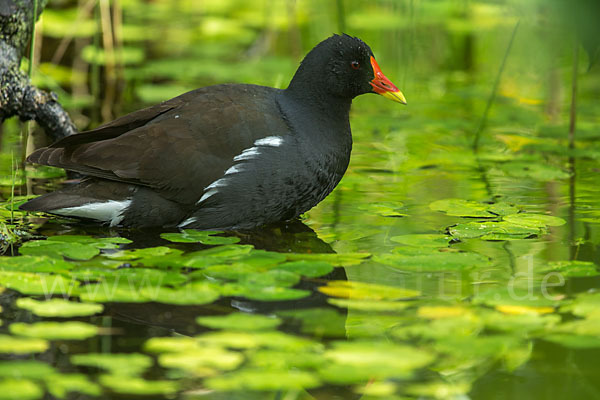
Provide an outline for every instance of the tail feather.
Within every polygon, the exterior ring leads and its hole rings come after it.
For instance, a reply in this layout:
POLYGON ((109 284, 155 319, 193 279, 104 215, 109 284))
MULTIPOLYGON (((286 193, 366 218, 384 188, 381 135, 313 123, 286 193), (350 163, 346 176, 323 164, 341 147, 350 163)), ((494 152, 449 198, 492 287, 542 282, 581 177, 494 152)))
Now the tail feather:
POLYGON ((40 211, 58 215, 92 219, 109 223, 113 226, 118 224, 123 218, 123 214, 131 204, 131 192, 129 186, 121 183, 89 179, 78 184, 34 198, 23 204, 19 208, 26 211, 40 211))

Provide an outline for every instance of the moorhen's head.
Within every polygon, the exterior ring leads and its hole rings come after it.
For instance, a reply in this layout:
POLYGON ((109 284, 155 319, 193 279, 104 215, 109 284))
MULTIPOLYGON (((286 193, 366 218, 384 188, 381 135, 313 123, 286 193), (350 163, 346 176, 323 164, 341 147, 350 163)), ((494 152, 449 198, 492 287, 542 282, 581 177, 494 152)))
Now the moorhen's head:
POLYGON ((309 52, 303 60, 288 88, 293 91, 302 91, 307 94, 341 98, 350 100, 359 95, 369 93, 377 93, 394 101, 406 104, 405 98, 401 91, 382 73, 369 46, 358 38, 344 34, 340 35, 335 34, 320 43, 309 52))

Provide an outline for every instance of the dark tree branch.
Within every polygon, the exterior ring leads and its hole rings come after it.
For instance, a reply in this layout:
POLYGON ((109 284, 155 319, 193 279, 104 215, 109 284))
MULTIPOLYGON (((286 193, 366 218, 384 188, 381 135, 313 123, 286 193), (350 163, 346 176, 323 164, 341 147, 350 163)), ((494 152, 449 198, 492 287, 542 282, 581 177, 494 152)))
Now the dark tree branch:
POLYGON ((33 31, 33 22, 37 20, 48 0, 38 0, 37 15, 34 16, 34 0, 0 0, 0 123, 6 119, 16 115, 23 121, 34 120, 44 129, 47 134, 55 140, 76 133, 76 129, 69 116, 59 103, 55 94, 42 91, 31 84, 28 76, 19 70, 20 61, 26 51, 33 31))

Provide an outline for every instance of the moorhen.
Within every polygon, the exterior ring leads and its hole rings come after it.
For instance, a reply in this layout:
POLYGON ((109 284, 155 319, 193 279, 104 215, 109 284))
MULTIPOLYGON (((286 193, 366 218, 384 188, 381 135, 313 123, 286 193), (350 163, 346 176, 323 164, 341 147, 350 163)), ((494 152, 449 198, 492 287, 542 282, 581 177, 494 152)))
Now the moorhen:
POLYGON ((314 47, 304 58, 286 90, 247 84, 224 84, 200 88, 153 106, 126 115, 93 130, 66 137, 47 147, 38 149, 27 158, 30 162, 64 168, 87 176, 80 183, 33 199, 20 206, 21 210, 35 210, 63 216, 97 220, 114 226, 133 227, 155 226, 206 229, 249 229, 273 222, 291 219, 310 209, 326 197, 340 181, 348 166, 352 143, 349 113, 352 99, 360 94, 375 93, 406 105, 404 96, 381 71, 369 46, 361 40, 344 34, 331 36, 314 47))

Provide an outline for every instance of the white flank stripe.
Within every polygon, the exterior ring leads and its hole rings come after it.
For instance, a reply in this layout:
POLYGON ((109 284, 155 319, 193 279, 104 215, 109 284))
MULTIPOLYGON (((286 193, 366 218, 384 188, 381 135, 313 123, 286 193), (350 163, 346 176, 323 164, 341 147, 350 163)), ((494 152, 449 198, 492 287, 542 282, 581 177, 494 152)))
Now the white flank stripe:
POLYGON ((205 192, 208 189, 218 188, 219 187, 223 187, 227 185, 227 181, 225 178, 221 178, 215 181, 205 188, 205 192))
POLYGON ((264 138, 256 140, 254 143, 255 146, 269 146, 276 147, 280 146, 283 142, 283 138, 279 136, 269 136, 264 138))
MULTIPOLYGON (((254 142, 254 146, 243 150, 242 153, 234 157, 232 161, 237 162, 254 159, 261 154, 259 147, 260 146, 280 147, 284 140, 281 136, 267 136, 267 137, 259 139, 254 142)), ((230 182, 225 178, 221 178, 208 185, 204 190, 205 192, 195 205, 198 205, 208 198, 212 196, 218 192, 217 188, 224 187, 230 182)), ((241 172, 242 170, 241 164, 235 164, 225 171, 225 176, 241 172)), ((178 226, 180 227, 192 223, 187 220, 178 226)))
POLYGON ((206 191, 197 203, 198 204, 204 201, 210 197, 218 192, 218 190, 216 189, 211 189, 207 191, 206 191))
POLYGON ((193 223, 197 221, 197 218, 193 217, 190 217, 179 224, 178 227, 181 228, 193 223))
POLYGON ((247 160, 253 158, 258 155, 260 154, 259 149, 256 147, 250 147, 252 148, 245 149, 241 154, 234 157, 233 160, 236 161, 247 160))
POLYGON ((113 200, 103 202, 91 203, 80 206, 70 207, 53 210, 51 212, 59 215, 80 217, 93 219, 105 222, 110 222, 110 226, 117 226, 124 218, 123 213, 130 205, 132 201, 130 200, 117 201, 113 200))
POLYGON ((234 165, 228 169, 225 173, 225 175, 237 173, 241 171, 241 167, 238 165, 234 165))

